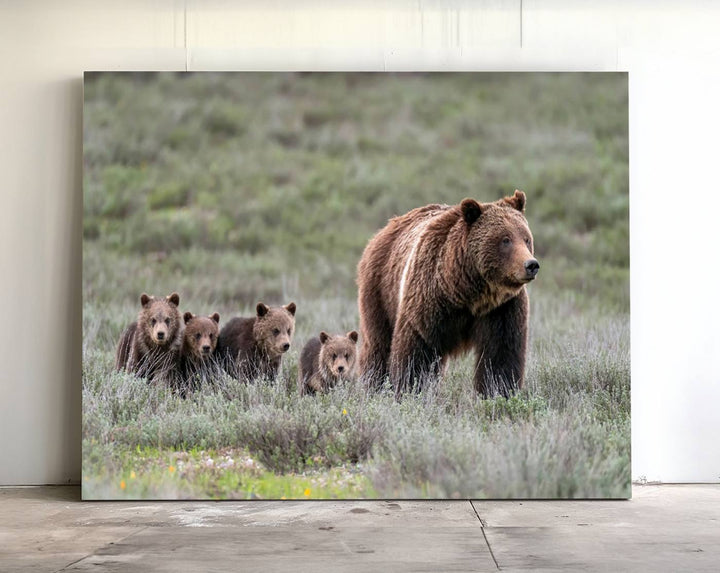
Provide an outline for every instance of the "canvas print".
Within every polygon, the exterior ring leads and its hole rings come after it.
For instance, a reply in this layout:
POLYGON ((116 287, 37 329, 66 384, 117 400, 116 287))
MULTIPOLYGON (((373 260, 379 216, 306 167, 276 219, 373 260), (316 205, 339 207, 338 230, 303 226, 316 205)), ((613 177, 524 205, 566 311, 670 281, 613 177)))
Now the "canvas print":
POLYGON ((310 499, 625 498, 630 496, 630 420, 628 87, 625 73, 94 73, 84 74, 83 363, 83 499, 310 499))

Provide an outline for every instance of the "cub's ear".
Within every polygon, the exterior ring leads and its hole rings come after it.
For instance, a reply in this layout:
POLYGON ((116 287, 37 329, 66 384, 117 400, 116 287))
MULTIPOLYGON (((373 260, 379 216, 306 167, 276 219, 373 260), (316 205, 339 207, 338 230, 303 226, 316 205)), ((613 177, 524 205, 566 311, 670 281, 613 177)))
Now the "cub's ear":
POLYGON ((152 296, 145 294, 147 293, 142 293, 140 299, 141 304, 144 308, 152 299, 152 296))
POLYGON ((220 319, 220 317, 219 313, 216 312, 209 316, 209 318, 210 318, 217 323, 219 323, 220 319))
POLYGON ((347 334, 347 336, 348 338, 354 342, 352 343, 357 343, 359 335, 358 335, 357 331, 352 331, 347 334))
POLYGON ((194 316, 191 312, 187 311, 189 312, 184 313, 183 317, 184 321, 185 325, 186 324, 195 317, 194 316))
POLYGON ((173 292, 172 294, 167 297, 166 297, 168 302, 176 306, 180 305, 179 304, 180 298, 178 293, 177 292, 173 292))
POLYGON ((330 337, 330 335, 323 331, 321 333, 320 331, 319 337, 321 344, 325 344, 330 337))
POLYGON ((294 316, 296 311, 296 304, 293 302, 292 302, 285 306, 285 308, 290 314, 294 316))
POLYGON ((524 192, 520 190, 515 190, 514 195, 510 197, 503 199, 514 208, 524 213, 525 209, 526 201, 526 196, 524 192))
POLYGON ((480 205, 475 199, 467 198, 462 201, 460 206, 463 217, 465 221, 468 225, 472 225, 480 216, 482 210, 480 205))
POLYGON ((269 307, 263 303, 259 302, 256 307, 257 316, 262 317, 266 315, 269 311, 269 307))

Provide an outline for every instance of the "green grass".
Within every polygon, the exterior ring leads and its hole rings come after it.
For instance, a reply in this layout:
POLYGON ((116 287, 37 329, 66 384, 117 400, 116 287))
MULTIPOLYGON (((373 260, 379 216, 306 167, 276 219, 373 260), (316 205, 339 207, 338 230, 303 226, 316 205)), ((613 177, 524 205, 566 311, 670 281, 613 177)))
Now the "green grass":
POLYGON ((630 495, 630 404, 627 90, 623 74, 397 74, 189 74, 102 74, 86 80, 83 284, 83 485, 86 498, 194 497, 286 498, 435 497, 625 497, 630 495), (297 360, 304 341, 322 331, 345 332, 358 327, 355 268, 367 240, 392 216, 431 202, 455 203, 468 195, 489 202, 517 188, 528 193, 527 212, 542 269, 531 289, 531 340, 526 387, 512 399, 481 400, 473 391, 471 358, 454 362, 443 382, 397 404, 390 391, 371 395, 349 384, 317 398, 300 397, 296 390, 297 360), (137 314, 139 293, 166 294, 178 290, 182 309, 203 314, 219 311, 222 321, 239 314, 251 314, 258 299, 273 304, 298 302, 296 337, 277 382, 244 385, 226 377, 184 401, 161 388, 112 371, 113 350, 122 329, 137 314))
POLYGON ((108 499, 199 498, 226 499, 327 499, 347 497, 365 498, 377 496, 369 481, 362 473, 341 467, 305 471, 303 475, 278 475, 265 469, 245 449, 227 448, 218 450, 191 448, 186 451, 170 451, 150 447, 118 448, 99 445, 96 441, 90 440, 82 444, 86 453, 83 497, 87 499, 101 498, 108 499))

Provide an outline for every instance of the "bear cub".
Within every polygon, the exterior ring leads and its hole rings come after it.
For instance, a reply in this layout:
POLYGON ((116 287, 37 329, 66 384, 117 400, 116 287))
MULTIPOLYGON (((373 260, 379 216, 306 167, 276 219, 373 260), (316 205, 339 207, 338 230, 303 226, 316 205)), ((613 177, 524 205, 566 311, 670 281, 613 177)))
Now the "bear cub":
POLYGON ((141 308, 136 321, 130 324, 122 334, 116 352, 115 369, 129 372, 149 380, 170 375, 176 365, 180 350, 183 329, 179 309, 179 294, 175 292, 164 298, 151 296, 144 293, 140 296, 141 308))
POLYGON ((178 383, 183 396, 185 391, 197 389, 201 383, 211 381, 219 373, 214 355, 218 340, 220 316, 217 312, 207 317, 194 315, 190 312, 186 312, 183 316, 185 326, 180 354, 179 371, 180 379, 178 383))
POLYGON ((313 395, 317 392, 324 392, 336 385, 340 379, 354 379, 356 348, 359 334, 355 331, 348 332, 345 336, 341 335, 332 336, 323 331, 320 335, 309 340, 303 349, 300 357, 299 384, 301 394, 308 394, 313 395))
POLYGON ((247 381, 260 377, 274 380, 279 370, 283 354, 289 350, 295 327, 295 318, 296 306, 294 302, 280 307, 269 307, 260 301, 256 307, 256 317, 236 317, 227 322, 220 332, 217 350, 224 368, 233 377, 247 381))

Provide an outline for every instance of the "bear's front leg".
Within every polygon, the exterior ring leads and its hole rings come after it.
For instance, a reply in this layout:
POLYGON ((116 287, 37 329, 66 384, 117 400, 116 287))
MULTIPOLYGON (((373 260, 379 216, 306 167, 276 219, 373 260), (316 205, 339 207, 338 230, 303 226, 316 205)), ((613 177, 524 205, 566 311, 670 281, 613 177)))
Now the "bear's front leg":
POLYGON ((527 291, 523 288, 517 296, 485 315, 477 319, 473 334, 473 341, 476 351, 475 388, 485 398, 499 395, 508 397, 523 386, 528 333, 529 303, 527 291))
POLYGON ((131 348, 127 360, 126 372, 136 374, 138 370, 139 364, 139 353, 136 348, 131 348))
POLYGON ((321 377, 316 372, 305 384, 305 392, 310 395, 314 395, 318 393, 323 393, 324 389, 321 377))
POLYGON ((393 337, 390 358, 390 374, 397 400, 408 390, 421 390, 429 376, 439 376, 441 366, 441 359, 437 352, 428 346, 424 339, 409 325, 404 325, 397 329, 393 337))
POLYGON ((358 365, 360 376, 360 382, 369 389, 378 390, 383 384, 388 375, 389 359, 393 329, 382 306, 378 293, 366 293, 360 299, 360 316, 361 346, 358 357, 358 365))

